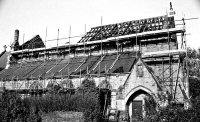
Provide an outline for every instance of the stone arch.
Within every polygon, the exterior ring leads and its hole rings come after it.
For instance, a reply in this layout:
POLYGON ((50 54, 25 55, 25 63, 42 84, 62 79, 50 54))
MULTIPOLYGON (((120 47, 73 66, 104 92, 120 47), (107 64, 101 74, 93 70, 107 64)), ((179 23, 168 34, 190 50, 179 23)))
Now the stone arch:
POLYGON ((150 89, 140 85, 140 86, 135 87, 131 90, 129 91, 125 98, 125 104, 127 105, 130 99, 136 97, 139 93, 143 93, 149 95, 151 95, 154 99, 155 100, 156 100, 156 96, 150 89))
POLYGON ((134 119, 140 120, 146 115, 145 106, 145 98, 146 96, 150 96, 154 98, 153 99, 156 103, 156 97, 154 93, 148 88, 144 86, 140 85, 139 86, 132 88, 126 95, 124 103, 125 101, 125 110, 128 114, 128 115, 131 120, 134 119))

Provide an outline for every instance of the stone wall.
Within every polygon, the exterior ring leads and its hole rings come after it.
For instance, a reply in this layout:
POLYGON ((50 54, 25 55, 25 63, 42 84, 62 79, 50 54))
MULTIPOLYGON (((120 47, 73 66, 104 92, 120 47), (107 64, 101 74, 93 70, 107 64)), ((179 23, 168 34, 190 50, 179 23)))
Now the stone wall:
POLYGON ((177 49, 176 44, 177 43, 171 42, 168 46, 168 43, 159 43, 153 44, 155 43, 144 45, 142 45, 141 50, 142 53, 149 52, 163 51, 168 50, 173 50, 177 49))
POLYGON ((181 91, 178 85, 179 84, 186 89, 186 83, 183 72, 183 68, 181 65, 178 73, 178 63, 173 63, 171 64, 171 68, 170 70, 170 65, 168 64, 159 64, 149 65, 148 64, 149 68, 150 66, 155 75, 161 79, 161 84, 165 86, 169 91, 170 93, 171 91, 174 96, 175 90, 175 86, 176 88, 176 100, 180 102, 183 102, 183 96, 181 91), (177 87, 176 85, 177 77, 178 79, 177 87), (170 74, 171 72, 171 76, 170 74))
MULTIPOLYGON (((138 76, 137 73, 137 67, 136 69, 137 64, 133 66, 135 67, 133 68, 131 73, 125 84, 125 97, 127 97, 129 93, 130 93, 133 88, 135 88, 140 87, 140 86, 148 89, 154 94, 156 94, 158 90, 157 87, 156 83, 149 72, 147 70, 143 64, 143 74, 142 76, 138 76)), ((137 62, 140 63, 140 62, 141 61, 137 62)))

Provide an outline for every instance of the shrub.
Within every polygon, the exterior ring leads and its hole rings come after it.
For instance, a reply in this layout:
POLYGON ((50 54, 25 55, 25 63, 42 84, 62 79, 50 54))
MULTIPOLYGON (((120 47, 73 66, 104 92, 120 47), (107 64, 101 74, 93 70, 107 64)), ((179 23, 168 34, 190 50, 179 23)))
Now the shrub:
POLYGON ((155 111, 155 113, 145 117, 144 120, 146 122, 177 122, 199 122, 200 120, 200 96, 198 97, 194 100, 193 101, 193 107, 189 109, 184 109, 183 106, 182 106, 175 104, 171 104, 167 107, 165 108, 161 108, 157 111, 155 111))
POLYGON ((28 122, 41 122, 42 120, 41 116, 39 114, 39 108, 37 107, 32 106, 30 110, 30 113, 27 119, 28 122))
POLYGON ((10 92, 4 92, 1 97, 0 102, 0 117, 1 121, 26 121, 28 117, 29 113, 29 104, 26 102, 21 100, 20 96, 18 94, 10 92))
POLYGON ((59 91, 58 90, 54 91, 50 90, 50 92, 45 95, 41 97, 35 96, 28 97, 23 99, 21 99, 19 95, 15 93, 5 93, 2 95, 2 99, 0 99, 0 119, 3 121, 19 121, 38 122, 42 121, 41 117, 41 113, 47 113, 57 111, 70 111, 83 112, 84 118, 85 121, 89 121, 100 120, 102 117, 102 112, 100 102, 100 90, 96 88, 96 86, 94 80, 89 79, 85 79, 82 84, 76 91, 76 93, 72 95, 70 91, 70 93, 59 93, 59 91))
POLYGON ((146 115, 149 116, 153 115, 157 112, 156 109, 157 104, 152 96, 147 96, 144 98, 145 102, 145 107, 146 115))
POLYGON ((100 90, 96 88, 96 85, 93 79, 85 79, 82 83, 82 84, 77 90, 75 95, 76 95, 80 96, 82 103, 79 103, 78 107, 80 112, 81 111, 82 111, 84 115, 85 119, 85 121, 91 121, 101 119, 102 115, 100 103, 100 90))

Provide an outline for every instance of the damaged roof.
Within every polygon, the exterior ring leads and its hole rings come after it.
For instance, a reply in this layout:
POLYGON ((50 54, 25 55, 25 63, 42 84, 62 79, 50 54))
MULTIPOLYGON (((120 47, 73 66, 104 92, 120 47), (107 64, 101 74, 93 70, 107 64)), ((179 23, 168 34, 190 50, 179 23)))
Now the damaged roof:
POLYGON ((173 28, 175 27, 174 17, 169 17, 165 15, 166 16, 162 16, 145 19, 129 21, 120 23, 112 24, 107 25, 99 26, 93 28, 83 36, 79 42, 79 43, 84 42, 94 41, 98 40, 107 39, 107 38, 121 36, 126 35, 139 33, 143 32, 159 30, 173 28))
POLYGON ((45 47, 45 46, 40 36, 38 35, 37 35, 31 39, 23 44, 19 46, 19 50, 28 49, 32 49, 45 47))

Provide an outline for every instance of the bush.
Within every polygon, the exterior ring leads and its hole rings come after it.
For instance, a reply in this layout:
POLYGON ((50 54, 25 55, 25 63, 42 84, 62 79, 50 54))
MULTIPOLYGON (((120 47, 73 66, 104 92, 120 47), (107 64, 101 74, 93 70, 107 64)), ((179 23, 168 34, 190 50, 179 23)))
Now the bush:
POLYGON ((183 106, 170 104, 169 106, 165 108, 161 108, 153 114, 150 115, 145 117, 144 120, 146 122, 156 122, 154 121, 159 122, 199 122, 200 120, 200 96, 198 97, 194 100, 193 101, 193 107, 189 109, 184 109, 183 106))
POLYGON ((28 101, 23 101, 18 94, 10 92, 4 92, 1 97, 0 102, 0 117, 1 121, 5 122, 7 121, 11 122, 9 121, 21 121, 26 122, 29 116, 30 112, 30 105, 28 101))
POLYGON ((193 77, 189 78, 189 82, 190 86, 189 85, 190 89, 188 90, 190 90, 190 94, 193 99, 195 99, 200 93, 200 82, 198 78, 191 78, 193 77))
POLYGON ((79 111, 82 111, 84 115, 85 119, 85 121, 92 121, 101 119, 102 115, 100 103, 100 90, 96 88, 96 84, 95 84, 94 80, 90 79, 85 79, 82 83, 82 84, 77 90, 75 95, 81 96, 79 97, 82 98, 82 103, 78 104, 79 111))
POLYGON ((157 104, 152 96, 148 96, 144 98, 145 102, 145 107, 146 115, 148 116, 155 115, 156 111, 157 113, 156 108, 157 104))
POLYGON ((89 121, 100 120, 102 117, 102 112, 100 102, 100 90, 96 88, 95 82, 93 80, 89 79, 85 79, 82 84, 76 91, 76 93, 72 95, 73 94, 67 93, 67 94, 56 92, 50 90, 50 92, 45 95, 41 97, 35 96, 28 97, 23 99, 21 99, 19 95, 15 93, 3 93, 2 98, 1 100, 0 98, 0 119, 3 121, 19 121, 38 122, 42 121, 41 117, 41 113, 46 113, 58 111, 70 111, 83 112, 84 118, 85 121, 89 121))

